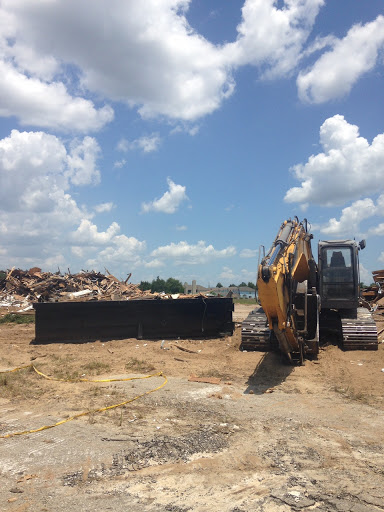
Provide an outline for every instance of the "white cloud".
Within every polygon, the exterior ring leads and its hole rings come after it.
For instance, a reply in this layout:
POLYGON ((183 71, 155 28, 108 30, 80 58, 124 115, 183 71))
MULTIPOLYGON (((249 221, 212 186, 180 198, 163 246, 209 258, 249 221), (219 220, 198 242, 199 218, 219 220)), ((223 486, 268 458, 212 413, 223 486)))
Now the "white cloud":
POLYGON ((86 211, 79 207, 68 192, 71 186, 70 153, 57 137, 40 132, 20 132, 13 130, 10 136, 0 140, 0 174, 1 178, 0 197, 0 226, 6 226, 6 230, 2 230, 2 242, 7 248, 7 257, 1 260, 15 265, 30 262, 37 265, 37 259, 42 264, 54 260, 59 262, 59 256, 65 242, 65 231, 89 216, 86 211))
POLYGON ((124 167, 127 162, 125 159, 123 159, 119 161, 115 161, 114 164, 114 168, 120 168, 124 167))
MULTIPOLYGON (((380 50, 384 45, 384 17, 380 15, 372 22, 362 25, 354 25, 342 40, 334 40, 332 50, 323 54, 310 69, 299 74, 297 82, 300 100, 315 103, 320 103, 344 96, 349 93, 352 87, 361 76, 371 70, 376 64, 380 50)), ((327 39, 328 44, 331 39, 327 39)))
POLYGON ((233 82, 221 50, 198 34, 190 27, 185 16, 190 0, 148 0, 144 3, 115 0, 112 10, 108 0, 91 1, 59 0, 53 2, 30 2, 26 0, 3 1, 3 10, 6 15, 13 15, 13 32, 24 46, 37 49, 40 56, 55 56, 57 61, 72 64, 81 70, 82 87, 118 101, 124 101, 131 107, 137 107, 144 118, 158 115, 187 120, 193 120, 218 108, 222 100, 230 95, 233 89, 233 82))
POLYGON ((192 136, 194 136, 199 132, 200 128, 200 126, 196 124, 185 123, 183 124, 179 124, 173 128, 170 132, 171 136, 179 133, 187 133, 192 136))
MULTIPOLYGON (((232 74, 242 66, 254 65, 262 78, 273 79, 292 74, 307 56, 332 44, 332 51, 325 53, 310 70, 300 74, 298 81, 300 96, 309 101, 321 101, 346 93, 359 77, 374 66, 383 40, 383 16, 366 25, 352 27, 345 38, 339 41, 333 36, 319 37, 309 48, 305 48, 317 16, 326 0, 245 0, 235 42, 213 44, 190 26, 187 17, 191 0, 147 0, 143 2, 115 0, 111 9, 109 0, 91 1, 61 0, 33 2, 29 0, 2 0, 0 11, 0 116, 18 116, 21 123, 64 130, 87 131, 98 130, 113 119, 113 109, 107 105, 99 108, 94 104, 95 98, 124 102, 129 108, 136 109, 143 118, 165 118, 181 123, 172 132, 183 130, 193 135, 198 131, 196 120, 213 112, 234 92, 235 84, 232 74)), ((156 151, 161 139, 150 136, 127 143, 145 152, 156 151)))
POLYGON ((318 154, 310 156, 306 164, 298 164, 291 169, 295 177, 301 182, 301 186, 289 189, 285 196, 285 202, 314 203, 327 206, 343 204, 348 201, 370 194, 384 191, 383 173, 384 163, 384 133, 376 136, 371 144, 364 138, 360 136, 358 127, 350 124, 340 115, 335 115, 324 122, 320 129, 320 142, 324 151, 318 154))
POLYGON ((318 230, 327 235, 331 235, 332 237, 341 236, 345 238, 353 238, 355 235, 364 237, 375 236, 384 236, 384 223, 369 227, 364 234, 359 225, 365 220, 374 217, 384 217, 384 211, 383 205, 384 201, 384 194, 381 194, 375 203, 373 199, 367 198, 353 202, 351 205, 343 209, 339 220, 332 218, 325 224, 313 225, 313 230, 318 230))
POLYGON ((149 268, 158 268, 166 266, 164 265, 166 264, 162 261, 158 259, 154 259, 150 261, 145 263, 144 262, 144 267, 149 268))
POLYGON ((140 241, 134 237, 128 237, 125 235, 115 235, 108 242, 108 246, 102 250, 94 257, 89 258, 86 263, 92 267, 102 268, 103 266, 110 265, 121 268, 125 272, 129 272, 138 265, 141 265, 141 255, 146 247, 145 241, 140 241))
POLYGON ((320 9, 324 4, 324 0, 288 0, 284 2, 282 8, 278 8, 276 0, 246 0, 242 9, 242 21, 237 28, 239 34, 236 42, 227 44, 224 49, 224 53, 229 61, 236 67, 241 65, 250 64, 260 67, 262 73, 265 78, 276 78, 290 73, 298 64, 303 46, 307 39, 320 9))
POLYGON ((143 136, 139 138, 132 141, 123 138, 118 142, 117 149, 120 151, 127 152, 131 150, 135 150, 137 149, 142 151, 145 153, 153 152, 158 150, 161 142, 161 137, 156 133, 154 133, 149 136, 143 136))
POLYGON ((364 283, 365 285, 369 285, 374 281, 373 279, 372 272, 371 272, 365 268, 363 264, 360 261, 359 265, 360 275, 360 282, 364 283))
POLYGON ((0 116, 7 117, 16 116, 22 125, 29 125, 47 128, 54 128, 65 131, 76 131, 81 132, 97 131, 113 119, 114 115, 112 108, 107 105, 97 110, 92 101, 83 98, 70 96, 63 83, 57 82, 46 83, 36 78, 27 76, 19 72, 10 64, 0 60, 0 116))
POLYGON ((185 231, 187 230, 187 226, 183 225, 179 225, 181 226, 176 226, 176 230, 179 231, 185 231))
POLYGON ((361 222, 365 219, 372 217, 377 211, 376 207, 372 199, 367 198, 365 199, 356 201, 350 206, 343 209, 340 220, 336 220, 335 218, 331 218, 326 226, 322 227, 321 230, 325 234, 334 236, 341 235, 353 236, 353 234, 357 234, 361 222))
POLYGON ((174 260, 175 264, 200 264, 220 258, 225 258, 234 256, 236 253, 235 247, 231 246, 221 250, 217 250, 211 245, 206 246, 206 242, 200 241, 194 245, 188 244, 185 240, 178 243, 172 243, 168 245, 159 247, 152 252, 150 255, 160 260, 167 259, 174 260))
POLYGON ((83 140, 82 142, 74 141, 71 144, 70 149, 70 153, 68 156, 68 174, 73 184, 78 186, 92 184, 98 184, 100 181, 100 172, 95 169, 97 159, 99 155, 100 149, 95 139, 87 136, 83 140))
MULTIPOLYGON (((134 238, 119 234, 120 228, 115 221, 104 231, 99 231, 98 227, 89 220, 92 216, 84 207, 79 207, 70 194, 75 186, 88 186, 98 181, 99 173, 96 166, 96 160, 99 156, 99 149, 95 140, 88 137, 70 142, 67 147, 58 137, 41 132, 20 132, 14 129, 10 136, 0 140, 0 221, 1 245, 7 249, 0 252, 0 267, 19 266, 23 268, 34 265, 51 268, 72 261, 71 255, 89 264, 95 262, 101 269, 105 265, 135 265, 140 262, 141 254, 146 247, 145 243, 134 238)), ((109 211, 114 203, 104 203, 95 208, 101 211, 109 211)))
POLYGON ((115 206, 113 202, 107 202, 105 203, 101 203, 95 206, 94 209, 97 213, 101 213, 110 212, 115 206))
POLYGON ((258 250, 247 249, 243 249, 240 253, 239 256, 242 258, 254 258, 257 256, 258 250))
POLYGON ((0 171, 1 175, 0 202, 0 208, 5 211, 36 212, 52 211, 65 197, 64 192, 69 189, 70 185, 86 185, 97 182, 99 178, 99 172, 96 167, 96 160, 99 153, 99 148, 94 138, 86 137, 81 141, 72 141, 69 152, 60 139, 55 136, 40 132, 21 132, 13 129, 10 136, 0 140, 0 171))
POLYGON ((384 223, 381 223, 374 227, 371 227, 368 231, 368 235, 384 236, 384 223))
POLYGON ((120 226, 114 221, 105 232, 99 232, 97 226, 87 219, 83 219, 80 224, 76 231, 71 235, 71 240, 75 245, 80 246, 85 246, 104 245, 110 242, 116 237, 120 230, 120 226))
POLYGON ((220 278, 230 280, 234 280, 238 278, 239 276, 233 272, 233 271, 230 267, 224 266, 221 273, 219 275, 220 278))
POLYGON ((382 252, 379 257, 378 260, 379 261, 384 263, 384 252, 382 252))
POLYGON ((188 199, 185 186, 175 184, 169 177, 167 181, 169 189, 162 197, 151 202, 142 204, 142 210, 145 214, 150 211, 162 212, 164 213, 171 214, 175 213, 182 202, 188 199))
MULTIPOLYGON (((192 0, 148 0, 144 3, 115 0, 112 10, 108 0, 91 1, 60 0, 39 2, 24 0, 3 0, 0 14, 4 19, 3 55, 15 76, 13 83, 19 85, 15 90, 14 104, 4 115, 18 114, 26 123, 28 119, 43 126, 60 126, 64 129, 82 129, 91 125, 96 129, 112 119, 112 111, 109 106, 97 110, 91 100, 69 96, 63 82, 56 81, 65 73, 72 86, 72 73, 81 81, 81 94, 94 93, 101 97, 124 102, 131 108, 137 108, 143 118, 162 117, 191 122, 216 110, 234 91, 233 69, 250 64, 257 66, 264 77, 273 78, 290 73, 299 64, 301 52, 324 0, 286 0, 279 8, 274 0, 245 0, 242 10, 242 20, 238 27, 238 38, 233 42, 216 46, 194 30, 188 23, 187 12, 192 0), (23 104, 21 90, 28 91, 30 98, 34 89, 38 101, 35 110, 30 100, 23 104), (39 103, 44 109, 39 112, 39 103)), ((195 125, 188 129, 193 136, 198 129, 195 125)))
POLYGON ((256 283, 257 277, 257 270, 256 265, 254 269, 250 271, 247 269, 242 269, 241 271, 242 279, 246 281, 256 283))

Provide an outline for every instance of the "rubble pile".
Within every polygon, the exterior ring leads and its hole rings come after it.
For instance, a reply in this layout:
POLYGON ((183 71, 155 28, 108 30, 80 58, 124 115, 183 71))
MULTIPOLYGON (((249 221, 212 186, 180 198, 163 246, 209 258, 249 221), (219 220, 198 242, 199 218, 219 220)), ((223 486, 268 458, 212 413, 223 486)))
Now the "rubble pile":
POLYGON ((361 294, 363 299, 375 310, 384 310, 384 270, 377 270, 372 272, 374 284, 368 287, 363 289, 361 294))
POLYGON ((140 298, 152 298, 157 294, 152 294, 150 290, 142 291, 137 285, 129 283, 130 274, 125 281, 121 281, 107 271, 106 275, 93 271, 83 271, 77 274, 67 273, 63 275, 59 272, 53 274, 49 272, 42 272, 40 268, 34 267, 27 271, 14 268, 3 273, 4 277, 0 281, 0 307, 16 307, 22 310, 31 309, 31 303, 38 302, 78 301, 101 300, 124 300, 140 298))

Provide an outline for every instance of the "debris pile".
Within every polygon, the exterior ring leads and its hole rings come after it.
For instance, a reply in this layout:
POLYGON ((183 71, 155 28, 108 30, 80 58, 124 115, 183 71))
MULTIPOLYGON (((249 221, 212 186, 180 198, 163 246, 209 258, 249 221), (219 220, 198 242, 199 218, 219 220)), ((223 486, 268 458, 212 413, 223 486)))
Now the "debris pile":
POLYGON ((380 294, 384 294, 384 270, 377 270, 372 272, 373 278, 378 288, 378 293, 380 294))
POLYGON ((63 275, 59 272, 53 274, 49 272, 42 272, 41 268, 34 267, 27 271, 15 268, 3 273, 4 277, 0 281, 0 307, 16 307, 22 310, 31 309, 31 303, 38 302, 78 301, 101 300, 125 300, 139 298, 150 298, 154 297, 150 290, 142 291, 137 285, 128 283, 131 273, 125 281, 121 281, 107 271, 106 275, 93 271, 83 271, 77 274, 67 273, 63 275))
POLYGON ((368 287, 363 289, 361 294, 363 299, 372 307, 376 310, 377 309, 384 309, 384 270, 376 270, 372 272, 374 284, 368 287))

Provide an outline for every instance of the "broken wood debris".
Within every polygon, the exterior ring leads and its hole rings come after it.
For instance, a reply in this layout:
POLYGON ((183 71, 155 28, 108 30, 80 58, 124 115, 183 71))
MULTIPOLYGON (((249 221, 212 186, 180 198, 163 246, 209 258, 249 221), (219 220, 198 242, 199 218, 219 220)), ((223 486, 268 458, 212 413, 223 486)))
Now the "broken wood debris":
POLYGON ((371 308, 378 309, 384 309, 384 269, 382 270, 376 270, 372 272, 374 284, 371 284, 369 287, 365 288, 361 291, 361 295, 362 299, 368 303, 371 308))
POLYGON ((142 291, 137 284, 128 283, 131 274, 123 281, 119 280, 106 269, 106 274, 94 271, 83 270, 79 273, 73 275, 68 268, 68 273, 61 274, 60 271, 56 273, 44 272, 39 267, 34 267, 29 270, 24 270, 13 268, 3 273, 4 277, 0 281, 0 307, 17 307, 20 312, 31 308, 30 304, 37 302, 72 302, 95 301, 122 301, 134 299, 174 299, 180 297, 157 293, 153 293, 149 290, 142 291))

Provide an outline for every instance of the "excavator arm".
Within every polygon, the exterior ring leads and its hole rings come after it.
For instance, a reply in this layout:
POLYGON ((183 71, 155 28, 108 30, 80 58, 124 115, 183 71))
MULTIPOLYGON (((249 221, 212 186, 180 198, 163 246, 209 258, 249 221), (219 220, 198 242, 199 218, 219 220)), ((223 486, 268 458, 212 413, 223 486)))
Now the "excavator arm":
POLYGON ((282 224, 269 252, 262 260, 259 266, 257 284, 259 299, 267 319, 269 328, 277 339, 280 351, 290 360, 297 359, 301 362, 304 356, 304 352, 318 354, 318 307, 319 299, 317 293, 317 267, 312 253, 311 244, 312 235, 308 232, 307 221, 301 222, 296 218, 287 220, 282 224))

